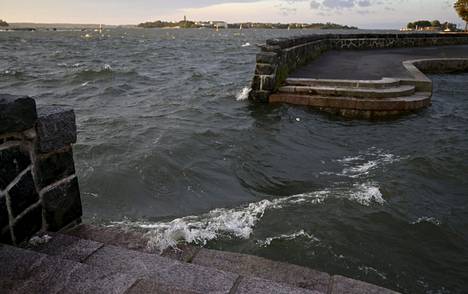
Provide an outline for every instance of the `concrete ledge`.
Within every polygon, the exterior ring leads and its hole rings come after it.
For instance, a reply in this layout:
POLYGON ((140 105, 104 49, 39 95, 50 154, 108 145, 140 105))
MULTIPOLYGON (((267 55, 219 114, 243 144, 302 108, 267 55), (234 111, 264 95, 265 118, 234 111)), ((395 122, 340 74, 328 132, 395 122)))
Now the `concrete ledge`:
MULTIPOLYGON (((277 91, 287 78, 290 73, 300 66, 305 64, 310 61, 315 59, 325 52, 331 50, 364 49, 391 48, 400 48, 425 47, 451 45, 461 45, 468 44, 468 34, 464 33, 455 33, 451 34, 439 33, 402 33, 398 34, 328 34, 322 35, 300 36, 288 38, 279 38, 267 40, 265 45, 260 45, 261 51, 257 56, 257 64, 252 83, 252 90, 249 96, 250 99, 257 102, 268 102, 269 95, 277 91)), ((420 87, 427 90, 428 86, 423 83, 420 87)))

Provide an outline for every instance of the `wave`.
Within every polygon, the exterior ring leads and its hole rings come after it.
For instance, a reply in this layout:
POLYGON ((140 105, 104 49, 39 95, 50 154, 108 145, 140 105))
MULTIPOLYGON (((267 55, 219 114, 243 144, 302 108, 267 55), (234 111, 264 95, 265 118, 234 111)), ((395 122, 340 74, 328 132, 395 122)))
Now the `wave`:
MULTIPOLYGON (((215 209, 201 215, 181 217, 167 222, 127 221, 115 222, 111 225, 139 228, 146 230, 146 234, 149 239, 148 247, 162 251, 167 248, 176 246, 180 243, 192 243, 204 246, 208 241, 224 237, 247 239, 251 236, 255 227, 262 218, 266 212, 291 206, 308 204, 317 205, 322 203, 327 199, 331 198, 348 200, 364 206, 369 206, 373 204, 382 205, 386 202, 377 183, 366 178, 362 180, 355 182, 350 185, 342 182, 337 182, 328 188, 316 191, 271 199, 266 199, 230 209, 224 208, 215 209)), ((335 161, 341 163, 345 168, 337 174, 353 179, 367 174, 378 167, 398 161, 400 157, 387 153, 375 148, 370 149, 352 157, 346 157, 335 161)), ((274 236, 258 242, 259 246, 268 246, 273 240, 303 237, 315 240, 313 236, 301 230, 293 234, 274 236)))
POLYGON ((320 175, 333 175, 352 178, 358 178, 369 175, 371 171, 386 165, 392 164, 401 160, 405 158, 398 156, 392 154, 386 153, 380 149, 373 147, 368 150, 356 156, 346 157, 334 161, 340 163, 345 167, 339 172, 321 172, 320 175))
POLYGON ((413 224, 427 223, 431 223, 438 226, 441 225, 441 221, 433 217, 421 217, 416 220, 410 223, 412 224, 415 225, 413 224))
POLYGON ((236 100, 238 101, 242 101, 248 99, 251 88, 247 87, 244 87, 241 91, 236 94, 236 100))
POLYGON ((269 237, 264 240, 257 240, 257 244, 261 247, 268 247, 273 241, 280 240, 293 240, 299 238, 305 238, 310 240, 314 242, 318 242, 321 240, 314 236, 310 234, 309 234, 303 230, 302 230, 289 234, 282 234, 277 236, 269 237))
POLYGON ((331 197, 347 199, 367 206, 374 202, 381 204, 385 202, 378 188, 370 183, 366 184, 355 185, 350 189, 343 188, 329 189, 283 197, 270 200, 266 199, 239 207, 230 209, 221 208, 212 210, 205 214, 197 216, 189 216, 175 219, 168 222, 162 222, 152 223, 143 221, 139 222, 126 221, 120 222, 114 222, 113 225, 138 228, 147 230, 146 236, 149 238, 148 247, 154 250, 158 250, 162 251, 170 247, 174 247, 181 243, 193 243, 199 245, 206 245, 207 242, 222 237, 233 237, 243 239, 249 239, 255 227, 263 217, 266 211, 283 208, 288 206, 307 203, 312 204, 318 204, 323 203, 325 199, 331 197))

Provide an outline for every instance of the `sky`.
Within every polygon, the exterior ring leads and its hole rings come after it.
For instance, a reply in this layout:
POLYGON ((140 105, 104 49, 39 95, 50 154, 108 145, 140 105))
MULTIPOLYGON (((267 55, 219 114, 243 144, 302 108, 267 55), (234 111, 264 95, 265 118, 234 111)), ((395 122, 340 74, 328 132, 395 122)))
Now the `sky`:
POLYGON ((221 20, 232 22, 254 21, 259 22, 304 22, 308 23, 319 22, 332 22, 357 26, 361 28, 397 29, 403 27, 410 21, 422 19, 449 21, 462 25, 462 21, 457 16, 452 7, 454 0, 191 0, 81 0, 77 1, 65 0, 0 0, 0 18, 10 22, 63 23, 137 24, 145 21, 162 20, 176 21, 183 19, 185 14, 189 20, 221 20))

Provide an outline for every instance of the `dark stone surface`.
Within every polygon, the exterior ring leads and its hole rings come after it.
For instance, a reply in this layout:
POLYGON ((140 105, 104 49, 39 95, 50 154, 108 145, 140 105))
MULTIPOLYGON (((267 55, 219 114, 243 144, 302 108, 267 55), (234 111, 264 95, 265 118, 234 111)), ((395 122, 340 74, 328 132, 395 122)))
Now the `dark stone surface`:
POLYGON ((127 231, 119 228, 113 227, 101 227, 85 224, 81 224, 77 226, 66 232, 69 235, 89 240, 91 240, 108 245, 112 245, 132 250, 135 250, 143 252, 153 252, 147 248, 147 244, 149 240, 141 233, 131 231, 127 231))
POLYGON ((73 176, 73 178, 54 187, 44 193, 42 197, 44 208, 44 213, 46 224, 46 230, 54 232, 61 229, 82 216, 82 208, 79 187, 77 178, 73 176))
POLYGON ((0 285, 4 288, 1 288, 0 292, 5 293, 96 293, 123 293, 135 283, 136 279, 127 276, 122 274, 112 274, 106 271, 99 269, 90 267, 82 264, 53 257, 27 250, 9 246, 0 246, 0 259, 2 263, 0 267, 0 285))
POLYGON ((17 96, 5 94, 0 94, 0 135, 5 133, 18 132, 28 129, 32 128, 37 119, 36 106, 35 101, 29 97, 23 96, 17 96))
POLYGON ((141 279, 134 284, 125 294, 140 294, 147 293, 170 294, 206 294, 203 292, 198 292, 187 290, 180 289, 176 287, 165 286, 150 280, 141 279))
POLYGON ((42 254, 21 249, 16 247, 5 245, 0 245, 0 259, 1 263, 0 270, 0 280, 23 280, 27 278, 32 268, 36 265, 40 264, 41 262, 46 256, 42 254))
POLYGON ((38 237, 42 240, 46 240, 47 237, 52 238, 46 242, 35 242, 35 244, 30 244, 27 248, 35 251, 60 258, 74 261, 79 262, 83 261, 96 251, 103 246, 103 244, 89 240, 82 239, 72 236, 60 234, 52 233, 48 233, 38 237))
POLYGON ((220 292, 227 293, 232 287, 238 276, 234 274, 221 271, 214 269, 183 263, 153 254, 144 253, 136 251, 128 250, 113 246, 104 246, 88 258, 85 263, 92 266, 97 266, 115 272, 123 273, 142 279, 150 279, 159 284, 169 287, 176 287, 182 290, 186 290, 205 293, 214 292, 220 292))
MULTIPOLYGON (((267 280, 256 278, 242 278, 242 279, 235 293, 244 294, 260 293, 283 294, 324 294, 327 292, 322 292, 311 290, 293 287, 288 285, 277 283, 267 280)), ((341 293, 346 293, 345 291, 341 293)))
POLYGON ((0 244, 13 244, 12 238, 11 235, 10 227, 5 227, 4 229, 0 228, 0 244))
POLYGON ((36 168, 38 185, 40 189, 52 184, 75 173, 75 169, 73 156, 73 152, 71 147, 70 147, 61 152, 57 152, 49 155, 38 156, 36 162, 35 166, 36 168))
POLYGON ((20 244, 22 242, 27 240, 42 228, 42 206, 38 205, 20 218, 16 220, 14 225, 12 229, 15 237, 16 244, 20 244))
POLYGON ((371 284, 337 275, 338 276, 333 276, 332 281, 332 285, 331 289, 330 294, 340 294, 344 293, 355 294, 397 294, 398 292, 376 286, 371 284))
POLYGON ((22 213, 26 209, 39 201, 39 195, 37 194, 34 182, 32 175, 29 170, 8 192, 9 197, 12 216, 15 217, 22 213))
POLYGON ((30 160, 29 153, 18 145, 0 150, 0 190, 4 190, 20 173, 30 165, 30 160))
POLYGON ((5 196, 0 194, 0 230, 5 227, 9 224, 9 217, 7 208, 6 203, 6 198, 5 196))
POLYGON ((249 255, 205 249, 201 249, 199 253, 193 259, 192 263, 235 273, 244 276, 249 276, 261 278, 298 287, 319 291, 325 293, 328 289, 330 277, 328 274, 311 269, 295 265, 273 261, 259 257, 249 255))
POLYGON ((75 115, 73 110, 54 106, 38 107, 38 118, 36 128, 38 139, 37 144, 37 148, 40 153, 46 153, 61 149, 73 143, 75 143, 77 138, 76 129, 75 115))

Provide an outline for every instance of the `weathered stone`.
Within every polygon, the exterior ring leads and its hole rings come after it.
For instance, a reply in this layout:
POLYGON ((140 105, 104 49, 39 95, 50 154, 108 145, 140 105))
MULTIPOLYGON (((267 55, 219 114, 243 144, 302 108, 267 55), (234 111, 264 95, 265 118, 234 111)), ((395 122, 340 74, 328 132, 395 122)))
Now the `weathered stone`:
POLYGON ((10 227, 6 227, 4 228, 0 228, 0 246, 3 242, 3 244, 13 244, 10 227))
POLYGON ((6 198, 5 196, 0 194, 0 230, 5 227, 9 224, 9 217, 7 208, 6 203, 6 198))
POLYGON ((311 269, 295 265, 273 261, 259 257, 249 255, 205 249, 201 249, 199 253, 193 258, 192 263, 225 271, 229 271, 244 276, 249 276, 261 278, 298 287, 320 291, 325 293, 328 288, 330 277, 328 274, 311 269))
POLYGON ((44 155, 38 156, 35 165, 36 169, 37 181, 38 186, 40 189, 52 184, 75 173, 75 170, 72 147, 69 147, 64 150, 60 152, 56 152, 49 155, 44 155))
POLYGON ((108 245, 112 245, 127 249, 140 251, 143 252, 147 252, 156 253, 156 251, 150 250, 147 246, 149 239, 145 237, 143 233, 133 232, 135 231, 129 231, 114 227, 101 227, 85 224, 81 224, 77 226, 66 232, 69 235, 78 237, 84 239, 91 240, 108 245))
POLYGON ((53 233, 48 233, 44 235, 37 236, 40 240, 44 240, 44 242, 31 242, 27 248, 38 252, 64 259, 80 262, 84 261, 87 258, 96 251, 103 246, 103 244, 89 240, 82 239, 72 236, 53 233))
POLYGON ((61 229, 82 216, 82 208, 79 187, 77 178, 74 177, 64 182, 43 192, 42 197, 44 208, 44 215, 46 223, 46 229, 53 232, 61 229))
POLYGON ((8 195, 10 200, 10 204, 12 216, 15 217, 22 213, 26 209, 39 201, 39 195, 37 194, 34 182, 31 171, 26 172, 20 180, 8 191, 8 195))
POLYGON ((0 190, 4 190, 21 172, 29 166, 31 162, 30 160, 29 153, 18 145, 14 145, 10 147, 5 147, 4 149, 0 149, 0 190))
POLYGON ((215 269, 208 268, 180 262, 157 255, 128 250, 113 246, 104 246, 88 258, 85 263, 92 266, 97 266, 110 271, 124 273, 133 277, 144 279, 150 279, 156 283, 170 287, 175 287, 179 289, 205 293, 216 292, 220 292, 225 293, 229 292, 238 276, 234 274, 220 271, 215 269))
POLYGON ((205 294, 202 292, 197 292, 188 290, 180 289, 176 287, 167 286, 159 284, 151 280, 141 279, 136 282, 125 294, 140 294, 147 293, 170 294, 205 294))
POLYGON ((42 228, 42 209, 41 205, 39 205, 31 209, 19 219, 15 220, 12 230, 15 238, 16 244, 19 244, 27 240, 42 228))
POLYGON ((278 60, 278 56, 276 53, 270 52, 263 52, 256 55, 256 59, 257 63, 272 64, 276 64, 278 60))
POLYGON ((40 263, 46 256, 42 254, 7 245, 0 245, 0 258, 1 262, 0 271, 0 280, 25 280, 28 276, 31 270, 40 263))
POLYGON ((360 281, 336 275, 332 277, 332 282, 330 294, 339 294, 343 293, 356 294, 397 294, 397 292, 370 284, 360 281))
POLYGON ((18 274, 10 275, 9 292, 14 293, 118 293, 123 293, 135 283, 136 279, 127 276, 123 274, 113 274, 101 269, 91 267, 75 262, 61 259, 21 249, 10 247, 6 254, 13 255, 14 259, 10 257, 6 259, 10 267, 18 274))
POLYGON ((0 134, 24 131, 25 130, 33 127, 36 121, 37 117, 36 109, 36 105, 34 100, 28 97, 24 96, 17 96, 5 94, 0 94, 0 134))
MULTIPOLYGON (((298 288, 283 284, 272 282, 271 281, 257 278, 242 278, 235 293, 241 294, 260 293, 283 294, 322 294, 327 293, 313 290, 298 288)), ((346 293, 345 291, 341 293, 346 293)))
POLYGON ((38 152, 45 153, 61 149, 71 144, 76 142, 76 128, 75 115, 73 109, 66 109, 54 106, 48 106, 38 108, 38 118, 36 126, 37 137, 38 137, 37 146, 38 152))

